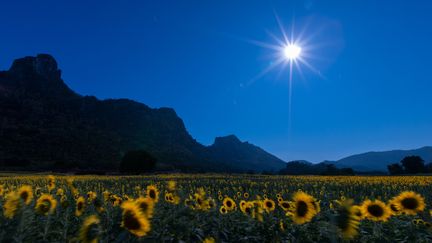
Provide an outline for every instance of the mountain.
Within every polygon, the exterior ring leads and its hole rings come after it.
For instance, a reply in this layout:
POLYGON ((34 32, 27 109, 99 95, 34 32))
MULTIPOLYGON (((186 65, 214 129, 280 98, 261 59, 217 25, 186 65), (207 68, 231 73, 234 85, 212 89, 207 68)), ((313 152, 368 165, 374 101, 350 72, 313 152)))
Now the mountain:
POLYGON ((396 150, 380 152, 370 152, 354 155, 341 159, 337 161, 333 162, 336 166, 340 168, 345 167, 350 167, 357 171, 387 171, 387 165, 400 162, 403 158, 407 156, 416 155, 421 157, 427 162, 432 162, 432 147, 428 146, 417 149, 411 150, 396 150))
POLYGON ((244 168, 250 167, 255 168, 259 171, 277 171, 285 166, 285 162, 254 145, 247 142, 242 142, 234 135, 230 135, 228 136, 215 138, 214 144, 208 147, 208 148, 213 158, 217 159, 219 161, 230 161, 231 164, 239 169, 244 168))
POLYGON ((15 60, 9 70, 0 72, 0 167, 13 166, 25 166, 30 169, 74 168, 112 170, 117 169, 122 156, 129 150, 143 149, 155 156, 158 160, 159 169, 166 170, 199 171, 259 171, 269 163, 271 168, 283 168, 284 162, 253 145, 236 140, 221 138, 216 139, 215 144, 208 147, 197 142, 187 131, 183 122, 172 108, 163 108, 153 109, 141 103, 126 99, 115 99, 99 100, 92 96, 81 96, 69 88, 61 78, 61 73, 54 58, 46 54, 40 54, 35 57, 26 57, 15 60))

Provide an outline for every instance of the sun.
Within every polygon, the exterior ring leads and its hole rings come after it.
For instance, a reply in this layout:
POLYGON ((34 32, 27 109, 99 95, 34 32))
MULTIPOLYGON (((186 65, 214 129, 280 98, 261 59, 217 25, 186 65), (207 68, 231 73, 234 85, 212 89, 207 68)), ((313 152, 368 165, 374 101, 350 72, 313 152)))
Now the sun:
POLYGON ((297 59, 300 55, 301 51, 301 47, 297 46, 299 45, 291 44, 289 44, 284 47, 283 52, 286 58, 292 61, 293 60, 297 59))

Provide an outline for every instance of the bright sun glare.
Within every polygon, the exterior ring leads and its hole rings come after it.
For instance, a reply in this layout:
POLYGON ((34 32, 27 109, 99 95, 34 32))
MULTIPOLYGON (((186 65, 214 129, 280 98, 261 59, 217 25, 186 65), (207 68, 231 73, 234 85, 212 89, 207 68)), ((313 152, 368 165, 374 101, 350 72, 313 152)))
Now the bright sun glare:
POLYGON ((284 49, 284 54, 286 58, 290 60, 294 60, 299 57, 299 56, 301 52, 301 47, 298 46, 294 44, 288 44, 284 49))

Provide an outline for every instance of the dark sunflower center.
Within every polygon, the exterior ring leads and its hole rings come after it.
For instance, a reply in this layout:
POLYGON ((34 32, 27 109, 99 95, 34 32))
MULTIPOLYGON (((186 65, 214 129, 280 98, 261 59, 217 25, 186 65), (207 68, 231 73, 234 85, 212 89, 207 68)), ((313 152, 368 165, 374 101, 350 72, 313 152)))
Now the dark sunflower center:
POLYGON ((391 203, 390 208, 393 212, 398 212, 399 211, 397 207, 393 204, 392 205, 391 203))
POLYGON ((266 207, 271 208, 272 208, 273 204, 270 202, 266 202, 266 207))
POLYGON ((283 203, 282 202, 282 207, 286 209, 289 208, 289 203, 285 203, 287 202, 283 203))
POLYGON ((419 206, 419 202, 414 198, 406 198, 402 200, 401 203, 404 208, 413 210, 417 208, 419 206))
POLYGON ((128 211, 124 214, 124 215, 123 219, 125 227, 131 230, 136 230, 140 228, 140 223, 136 217, 132 212, 128 211))
POLYGON ((251 212, 251 208, 247 207, 245 210, 246 214, 251 214, 252 210, 251 212))
POLYGON ((384 215, 384 210, 381 206, 376 204, 373 204, 369 206, 368 205, 367 209, 370 214, 375 217, 380 217, 384 215))
POLYGON ((148 204, 144 202, 140 203, 140 209, 144 212, 146 212, 148 208, 148 204))
POLYGON ((308 206, 307 203, 303 201, 299 201, 298 203, 297 201, 297 207, 296 212, 297 210, 297 214, 299 217, 303 217, 307 214, 308 210, 308 206))
POLYGON ((81 211, 83 207, 83 203, 82 202, 78 202, 77 206, 77 210, 80 211, 81 211))
POLYGON ((227 201, 226 203, 227 207, 231 208, 230 207, 232 206, 232 202, 231 201, 227 201))
POLYGON ((156 192, 154 190, 150 190, 149 193, 150 198, 155 199, 156 197, 156 192))
POLYGON ((29 195, 27 191, 25 191, 21 193, 21 198, 25 201, 26 201, 29 195))
POLYGON ((45 213, 49 211, 50 207, 50 202, 49 200, 45 200, 40 204, 40 208, 39 206, 41 212, 45 213))

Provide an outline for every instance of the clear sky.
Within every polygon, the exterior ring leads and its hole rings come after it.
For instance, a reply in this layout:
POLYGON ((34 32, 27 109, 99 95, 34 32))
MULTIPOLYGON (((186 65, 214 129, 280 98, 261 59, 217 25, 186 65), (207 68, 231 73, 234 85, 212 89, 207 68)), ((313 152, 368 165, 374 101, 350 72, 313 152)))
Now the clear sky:
POLYGON ((42 53, 53 54, 63 72, 63 79, 72 89, 84 95, 94 95, 100 98, 130 98, 154 107, 173 107, 181 117, 192 136, 205 145, 211 144, 216 136, 235 134, 241 139, 253 143, 286 160, 303 159, 315 162, 337 159, 347 155, 374 150, 403 149, 432 145, 432 58, 432 1, 369 1, 365 0, 317 1, 313 0, 293 1, 120 1, 116 0, 88 1, 30 1, 3 1, 0 8, 0 69, 7 69, 15 58, 42 53), (300 70, 294 69, 292 87, 291 115, 289 115, 289 68, 277 67, 257 79, 257 75, 275 62, 275 51, 252 43, 252 40, 277 45, 271 34, 282 37, 275 16, 276 12, 289 35, 294 25, 294 36, 302 35, 308 55, 305 59, 314 70, 300 64, 300 70))

